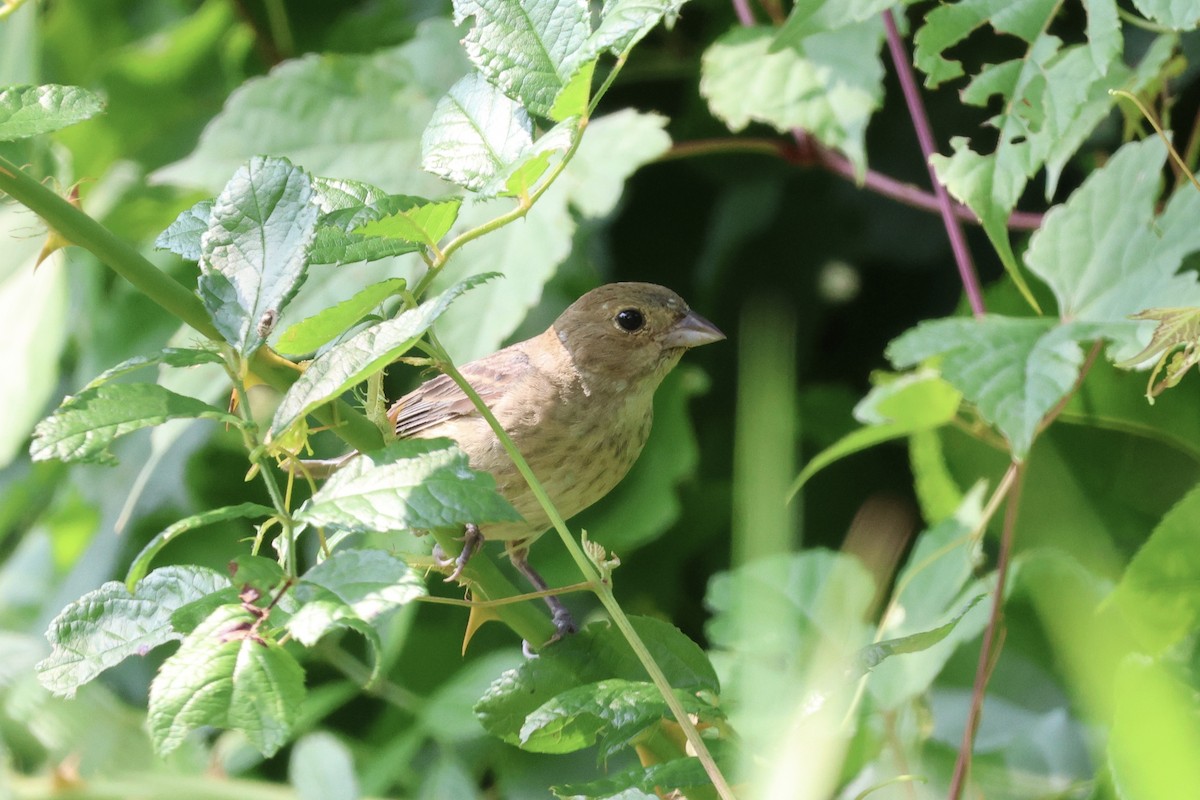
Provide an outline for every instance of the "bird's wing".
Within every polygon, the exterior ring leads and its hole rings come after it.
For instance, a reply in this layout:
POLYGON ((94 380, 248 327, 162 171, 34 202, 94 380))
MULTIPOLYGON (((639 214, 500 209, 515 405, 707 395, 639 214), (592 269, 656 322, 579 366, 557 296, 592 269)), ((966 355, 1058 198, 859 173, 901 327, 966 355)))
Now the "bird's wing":
MULTIPOLYGON (((441 375, 428 381, 400 399, 389 410, 388 415, 393 423, 396 434, 401 438, 416 435, 452 419, 475 415, 476 409, 471 401, 447 375, 441 375)), ((460 368, 460 372, 490 408, 512 386, 514 374, 518 374, 528 367, 529 359, 524 353, 514 348, 507 349, 470 363, 460 368)))

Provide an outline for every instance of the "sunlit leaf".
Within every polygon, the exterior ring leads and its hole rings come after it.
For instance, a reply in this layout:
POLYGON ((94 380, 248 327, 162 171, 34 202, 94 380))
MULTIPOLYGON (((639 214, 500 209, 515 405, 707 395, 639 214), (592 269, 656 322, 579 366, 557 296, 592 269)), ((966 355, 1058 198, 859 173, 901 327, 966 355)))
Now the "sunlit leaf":
POLYGON ((1133 5, 1143 14, 1150 19, 1160 24, 1173 29, 1183 31, 1193 29, 1200 25, 1200 10, 1186 0, 1133 0, 1133 5))
POLYGON ((295 519, 311 524, 358 532, 459 528, 468 523, 521 520, 519 514, 496 491, 494 478, 488 473, 470 470, 466 455, 449 439, 407 439, 393 442, 381 450, 358 456, 331 476, 317 493, 296 512, 295 519))
POLYGON ((890 343, 886 355, 898 369, 908 367, 935 356, 940 356, 940 374, 974 404, 983 418, 994 425, 1009 439, 1014 457, 1024 459, 1044 417, 1075 383, 1085 356, 1079 343, 1108 333, 1107 326, 1078 322, 1062 324, 1046 318, 1011 318, 991 315, 980 319, 953 318, 924 322, 890 343))
POLYGON ((242 424, 239 418, 194 398, 177 394, 155 384, 140 383, 128 384, 105 383, 67 397, 59 408, 36 426, 30 452, 34 460, 58 459, 65 461, 80 461, 112 464, 117 460, 107 448, 119 436, 172 419, 186 418, 211 419, 235 425, 242 424))
POLYGON ((174 222, 155 239, 155 247, 173 252, 185 259, 192 261, 199 261, 201 257, 201 238, 208 229, 210 222, 214 200, 208 199, 199 202, 180 213, 174 222))
POLYGON ((453 198, 445 201, 433 202, 388 214, 357 229, 356 232, 369 236, 403 239, 422 246, 435 247, 451 228, 457 216, 461 203, 461 198, 453 198))
POLYGON ((312 186, 309 174, 284 159, 256 157, 236 173, 214 202, 209 227, 201 238, 200 293, 218 331, 245 357, 262 345, 272 326, 263 320, 275 320, 304 280, 309 248, 315 235, 318 209, 312 202, 312 186))
POLYGON ((885 35, 880 18, 873 18, 830 32, 815 34, 792 46, 771 52, 776 30, 770 27, 737 28, 722 36, 704 53, 700 89, 712 112, 737 133, 753 122, 764 122, 784 133, 796 128, 805 130, 828 146, 842 151, 852 160, 860 176, 866 168, 865 133, 869 119, 882 103, 882 67, 878 55, 885 35))
POLYGON ((37 666, 39 681, 56 694, 73 696, 78 688, 130 656, 142 656, 162 644, 182 637, 171 624, 171 615, 179 608, 228 586, 229 581, 213 570, 194 566, 168 566, 151 573, 130 592, 123 583, 111 581, 73 601, 52 621, 46 634, 52 649, 50 655, 37 666))
POLYGON ((287 328, 274 345, 279 352, 298 355, 315 351, 360 321, 385 300, 403 291, 407 282, 401 278, 391 278, 366 287, 347 300, 330 307, 287 328))
POLYGON ((436 297, 394 318, 373 325, 327 351, 313 361, 284 397, 277 409, 271 427, 271 436, 279 437, 296 421, 319 406, 338 396, 371 374, 391 363, 413 347, 458 296, 482 282, 494 277, 494 273, 488 273, 460 282, 436 297))
POLYGON ((219 607, 184 640, 179 650, 165 661, 150 686, 147 723, 156 751, 165 756, 179 747, 190 732, 212 726, 241 732, 256 749, 268 756, 279 750, 289 739, 301 713, 305 693, 303 669, 281 645, 260 635, 254 627, 255 618, 238 604, 219 607))
POLYGON ((103 110, 104 104, 99 96, 81 87, 51 84, 40 86, 12 86, 0 88, 0 141, 9 141, 26 138, 58 130, 95 116, 103 110))
POLYGON ((1048 212, 1040 230, 1032 238, 1025 258, 1029 268, 1050 286, 1058 301, 1060 314, 1065 318, 1104 324, 1105 335, 1115 342, 1109 354, 1116 360, 1129 359, 1149 343, 1154 327, 1151 321, 1139 321, 1130 317, 1149 308, 1200 306, 1200 285, 1193 271, 1179 271, 1185 257, 1200 249, 1200 193, 1188 184, 1176 191, 1160 215, 1155 212, 1161 185, 1161 169, 1166 157, 1165 147, 1157 138, 1125 145, 1102 167, 1091 174, 1066 202, 1048 212))

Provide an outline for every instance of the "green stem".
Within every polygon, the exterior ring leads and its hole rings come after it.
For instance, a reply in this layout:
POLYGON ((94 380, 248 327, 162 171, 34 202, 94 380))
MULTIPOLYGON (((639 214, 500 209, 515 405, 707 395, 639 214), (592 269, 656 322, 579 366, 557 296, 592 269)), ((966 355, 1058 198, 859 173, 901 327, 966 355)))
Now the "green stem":
MULTIPOLYGON (((206 337, 218 341, 222 340, 201 301, 192 291, 159 269, 131 246, 113 235, 108 229, 57 194, 20 170, 8 160, 0 156, 0 190, 31 209, 64 239, 87 250, 162 308, 206 337)), ((353 447, 360 450, 371 450, 379 447, 383 440, 377 427, 342 400, 314 412, 322 422, 333 427, 335 433, 353 447)), ((296 366, 263 347, 251 358, 250 369, 276 390, 286 391, 301 374, 296 366)))
POLYGON ((579 147, 588 122, 586 118, 580 121, 579 129, 571 145, 563 156, 553 168, 548 176, 528 198, 522 198, 515 208, 489 221, 462 233, 453 239, 443 248, 413 290, 415 297, 421 297, 453 253, 469 242, 500 228, 527 215, 534 204, 542 196, 561 174, 579 147))
POLYGON ((450 360, 445 351, 431 331, 429 338, 431 346, 443 370, 467 396, 495 433, 546 514, 570 555, 630 646, 664 699, 723 800, 735 800, 732 791, 695 726, 674 693, 670 683, 627 617, 607 584, 603 582, 592 564, 567 528, 564 521, 538 479, 509 436, 480 397, 450 360))

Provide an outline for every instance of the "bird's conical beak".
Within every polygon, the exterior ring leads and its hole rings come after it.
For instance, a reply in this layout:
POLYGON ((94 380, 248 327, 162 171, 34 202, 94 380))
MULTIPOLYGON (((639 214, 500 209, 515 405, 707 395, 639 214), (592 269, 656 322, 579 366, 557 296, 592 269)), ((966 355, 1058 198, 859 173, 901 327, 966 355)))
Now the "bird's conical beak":
POLYGON ((680 347, 685 348, 692 348, 726 339, 726 337, 715 325, 694 312, 689 310, 687 314, 675 324, 673 328, 666 333, 663 342, 664 346, 668 348, 680 347))

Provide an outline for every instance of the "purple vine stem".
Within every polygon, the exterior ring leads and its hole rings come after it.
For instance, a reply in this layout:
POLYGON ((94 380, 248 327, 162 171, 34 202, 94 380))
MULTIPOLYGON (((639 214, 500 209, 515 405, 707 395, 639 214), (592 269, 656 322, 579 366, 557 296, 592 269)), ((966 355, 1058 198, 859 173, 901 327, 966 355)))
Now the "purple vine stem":
POLYGON ((882 13, 886 34, 888 47, 929 173, 932 185, 964 288, 974 315, 978 317, 986 313, 979 282, 961 224, 954 212, 952 200, 937 176, 931 160, 936 150, 935 142, 926 111, 915 80, 907 51, 898 31, 893 14, 890 9, 882 13))
POLYGON ((754 17, 749 5, 748 0, 731 0, 737 17, 741 25, 749 27, 756 24, 754 17))

